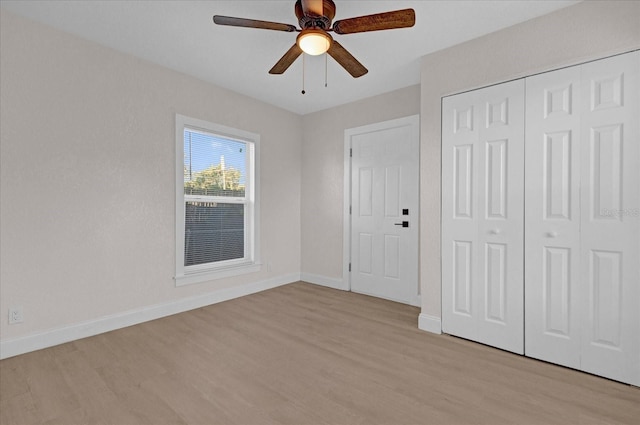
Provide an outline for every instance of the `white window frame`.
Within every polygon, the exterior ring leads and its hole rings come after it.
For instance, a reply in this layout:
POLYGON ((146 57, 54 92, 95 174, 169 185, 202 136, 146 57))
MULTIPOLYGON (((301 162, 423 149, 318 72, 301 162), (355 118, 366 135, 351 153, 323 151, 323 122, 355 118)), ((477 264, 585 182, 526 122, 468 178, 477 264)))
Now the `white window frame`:
POLYGON ((176 114, 176 172, 175 176, 176 190, 176 251, 175 276, 176 286, 180 286, 261 271, 260 255, 260 219, 259 184, 260 180, 259 163, 259 154, 260 136, 257 134, 221 125, 198 119, 176 114), (245 194, 246 198, 222 197, 206 197, 184 194, 184 129, 246 143, 246 159, 245 194), (229 203, 247 203, 244 227, 244 258, 189 266, 184 266, 185 232, 185 201, 199 201, 229 203))

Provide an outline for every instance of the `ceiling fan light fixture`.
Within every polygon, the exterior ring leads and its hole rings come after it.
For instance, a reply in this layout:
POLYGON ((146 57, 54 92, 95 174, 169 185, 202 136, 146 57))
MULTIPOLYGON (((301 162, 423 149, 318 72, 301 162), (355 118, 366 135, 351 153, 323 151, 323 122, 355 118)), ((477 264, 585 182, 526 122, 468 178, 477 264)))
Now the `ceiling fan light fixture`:
POLYGON ((325 53, 330 47, 333 40, 327 32, 321 29, 305 29, 297 36, 297 44, 304 52, 310 55, 319 55, 325 53))
POLYGON ((217 15, 213 16, 214 24, 289 32, 295 32, 300 31, 296 41, 269 71, 270 74, 282 74, 289 68, 298 57, 304 53, 311 55, 319 55, 327 53, 354 78, 361 77, 369 71, 335 39, 328 33, 332 32, 341 35, 411 27, 415 25, 415 11, 410 8, 344 19, 333 22, 336 11, 334 0, 296 0, 294 8, 295 14, 298 19, 300 30, 293 25, 258 20, 217 15))

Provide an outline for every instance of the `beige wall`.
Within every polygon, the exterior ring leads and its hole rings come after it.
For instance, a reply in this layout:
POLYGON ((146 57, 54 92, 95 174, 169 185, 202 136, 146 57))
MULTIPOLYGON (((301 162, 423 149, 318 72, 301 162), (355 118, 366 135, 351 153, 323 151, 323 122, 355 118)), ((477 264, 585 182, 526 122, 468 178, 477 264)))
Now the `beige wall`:
POLYGON ((300 170, 302 123, 300 116, 18 17, 3 9, 0 22, 1 36, 0 102, 1 114, 1 252, 0 277, 1 281, 0 328, 3 341, 173 301, 300 272, 300 170), (271 263, 272 270, 188 286, 176 287, 173 280, 175 259, 175 177, 175 113, 261 134, 262 260, 271 263), (24 324, 8 326, 6 314, 10 305, 24 306, 24 324))
POLYGON ((342 106, 303 116, 304 133, 302 163, 302 269, 303 277, 310 274, 322 278, 342 281, 343 253, 343 200, 344 130, 388 120, 419 114, 420 104, 420 87, 416 85, 342 106))
POLYGON ((581 3, 424 57, 422 61, 421 90, 421 258, 420 262, 422 297, 422 314, 439 321, 441 315, 440 226, 441 118, 440 109, 442 96, 455 93, 631 50, 640 48, 640 2, 586 1, 581 3))

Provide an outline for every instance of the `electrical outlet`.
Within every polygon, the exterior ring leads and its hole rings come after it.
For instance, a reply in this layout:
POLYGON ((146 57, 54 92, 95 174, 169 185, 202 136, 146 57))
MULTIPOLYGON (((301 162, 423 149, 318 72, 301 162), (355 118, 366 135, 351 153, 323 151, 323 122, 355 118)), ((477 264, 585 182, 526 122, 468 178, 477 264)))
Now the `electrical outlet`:
POLYGON ((15 324, 23 322, 23 310, 22 306, 15 306, 9 308, 9 324, 15 324))

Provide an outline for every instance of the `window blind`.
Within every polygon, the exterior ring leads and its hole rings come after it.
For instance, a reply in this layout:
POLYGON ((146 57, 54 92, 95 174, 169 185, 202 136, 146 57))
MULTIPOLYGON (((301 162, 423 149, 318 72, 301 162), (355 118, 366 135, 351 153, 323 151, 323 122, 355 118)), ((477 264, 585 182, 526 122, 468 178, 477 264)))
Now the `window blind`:
POLYGON ((245 219, 247 207, 246 187, 247 177, 247 149, 246 142, 234 140, 195 130, 184 129, 184 190, 185 212, 185 241, 184 266, 190 266, 245 258, 245 219))

